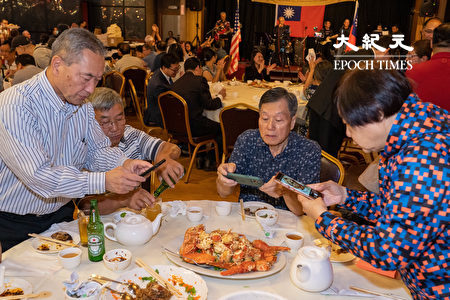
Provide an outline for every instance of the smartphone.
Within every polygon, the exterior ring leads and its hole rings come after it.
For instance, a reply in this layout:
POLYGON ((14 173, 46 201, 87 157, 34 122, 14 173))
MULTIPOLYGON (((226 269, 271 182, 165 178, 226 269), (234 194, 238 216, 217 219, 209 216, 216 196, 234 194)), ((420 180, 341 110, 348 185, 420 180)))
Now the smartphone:
POLYGON ((278 172, 275 177, 275 181, 276 181, 287 188, 304 196, 308 198, 313 199, 320 197, 324 198, 323 197, 322 193, 311 188, 303 184, 284 174, 280 172, 278 172))
POLYGON ((143 177, 147 175, 151 172, 153 171, 160 166, 167 160, 163 159, 157 163, 150 168, 145 171, 141 174, 139 175, 143 177))
POLYGON ((233 173, 229 173, 224 177, 226 177, 235 181, 239 183, 240 184, 249 186, 258 187, 262 186, 265 183, 258 177, 247 175, 233 173))

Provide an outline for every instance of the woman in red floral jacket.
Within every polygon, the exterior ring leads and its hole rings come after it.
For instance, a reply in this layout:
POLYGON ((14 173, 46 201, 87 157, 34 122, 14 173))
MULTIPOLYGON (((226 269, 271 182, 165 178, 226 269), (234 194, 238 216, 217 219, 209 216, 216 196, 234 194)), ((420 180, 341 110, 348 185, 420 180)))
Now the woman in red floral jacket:
POLYGON ((328 239, 376 267, 386 270, 397 270, 410 291, 414 299, 450 299, 450 225, 449 211, 450 189, 450 164, 449 160, 450 140, 448 111, 432 104, 421 102, 415 94, 411 94, 411 87, 407 79, 397 71, 369 70, 355 70, 344 75, 335 93, 339 113, 347 126, 347 134, 367 152, 380 151, 379 174, 380 193, 351 191, 333 182, 328 182, 309 185, 323 193, 324 199, 311 200, 298 196, 305 212, 314 219, 317 230, 328 239), (327 206, 339 204, 363 217, 374 225, 362 226, 355 223, 336 216, 327 211, 327 206))

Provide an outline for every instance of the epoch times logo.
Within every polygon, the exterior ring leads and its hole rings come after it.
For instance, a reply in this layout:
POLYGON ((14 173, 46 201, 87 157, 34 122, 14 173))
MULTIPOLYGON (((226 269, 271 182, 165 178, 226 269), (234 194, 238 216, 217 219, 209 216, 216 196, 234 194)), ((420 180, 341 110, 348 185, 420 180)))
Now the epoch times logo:
MULTIPOLYGON (((374 60, 372 56, 364 55, 336 55, 336 59, 334 61, 334 70, 341 70, 353 69, 368 70, 378 69, 383 70, 407 70, 412 69, 412 65, 410 61, 406 59, 407 55, 399 55, 395 56, 398 60, 387 59, 385 60, 374 60)), ((370 34, 372 35, 364 34, 362 41, 362 49, 368 50, 372 48, 381 52, 386 52, 387 49, 375 43, 379 40, 379 34, 370 34)), ((388 45, 390 50, 395 49, 399 47, 407 51, 412 51, 414 48, 403 44, 404 36, 403 34, 392 34, 392 44, 388 45)), ((344 47, 348 48, 354 51, 361 49, 349 42, 349 37, 345 37, 343 34, 337 38, 337 43, 332 46, 337 49, 344 47)), ((383 55, 383 57, 389 58, 391 55, 383 55)))

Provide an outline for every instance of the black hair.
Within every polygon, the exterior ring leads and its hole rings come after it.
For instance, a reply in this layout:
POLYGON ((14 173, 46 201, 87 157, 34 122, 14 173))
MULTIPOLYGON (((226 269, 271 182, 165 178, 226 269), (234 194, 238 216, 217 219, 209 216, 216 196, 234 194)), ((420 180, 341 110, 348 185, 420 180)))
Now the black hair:
POLYGON ((31 65, 35 65, 35 60, 33 56, 29 54, 20 54, 22 55, 18 55, 15 60, 16 65, 20 64, 19 63, 23 66, 31 65))
POLYGON ((41 44, 45 44, 47 43, 49 39, 49 35, 46 33, 41 33, 39 39, 39 40, 41 44))
POLYGON ((130 54, 131 50, 130 45, 127 43, 121 42, 123 43, 119 43, 118 48, 123 55, 130 54))
POLYGON ((156 41, 156 46, 157 50, 161 51, 165 51, 167 46, 167 44, 163 41, 158 41, 157 43, 156 41))
POLYGON ((450 47, 450 23, 443 23, 434 29, 433 34, 433 48, 437 48, 439 47, 446 48, 450 47))
POLYGON ((136 51, 139 52, 143 52, 143 46, 141 45, 137 46, 136 47, 136 51))
POLYGON ((263 52, 258 49, 256 49, 252 51, 251 56, 250 64, 251 66, 255 66, 255 64, 254 59, 257 54, 259 53, 263 54, 261 53, 263 52))
POLYGON ((209 61, 215 56, 217 55, 216 52, 209 48, 204 48, 202 52, 204 64, 205 63, 209 61))
POLYGON ((325 61, 320 61, 316 66, 314 70, 313 77, 314 79, 320 81, 318 82, 322 82, 332 68, 332 63, 327 60, 323 60, 325 61))
POLYGON ((194 49, 194 48, 191 42, 190 41, 186 41, 185 43, 185 47, 188 43, 189 44, 191 48, 190 52, 191 50, 193 53, 194 49))
POLYGON ((334 93, 334 97, 338 110, 339 115, 349 126, 363 126, 372 123, 376 123, 399 112, 404 102, 412 90, 410 83, 406 77, 397 70, 361 70, 355 69, 346 73, 341 79, 334 93))
POLYGON ((172 64, 176 64, 180 62, 179 61, 178 57, 171 53, 166 53, 162 55, 161 60, 161 67, 170 68, 172 64))
POLYGON ((183 51, 181 47, 177 42, 176 44, 169 45, 168 53, 170 53, 178 57, 178 61, 180 62, 184 60, 183 57, 184 59, 183 51))
POLYGON ((18 29, 15 28, 10 30, 10 35, 9 35, 11 39, 15 37, 20 35, 20 33, 18 29))
POLYGON ((61 33, 70 28, 69 25, 62 23, 61 23, 56 26, 56 27, 58 31, 58 36, 62 34, 61 33))
POLYGON ((51 37, 51 39, 50 37, 47 43, 47 47, 51 49, 53 44, 56 39, 55 37, 51 37))
POLYGON ((184 69, 186 72, 190 70, 194 70, 199 66, 201 66, 200 60, 198 58, 194 57, 191 57, 187 59, 184 64, 184 69))
POLYGON ((430 40, 419 40, 413 43, 414 50, 416 54, 419 58, 421 58, 425 56, 429 59, 431 58, 431 54, 432 52, 430 40))
POLYGON ((116 52, 112 54, 111 57, 111 58, 116 60, 120 59, 120 57, 118 53, 116 52))
POLYGON ((292 93, 289 92, 285 89, 281 87, 275 87, 265 92, 261 97, 259 104, 259 109, 261 109, 262 105, 266 103, 271 103, 281 101, 279 100, 284 99, 287 101, 288 107, 290 114, 291 118, 295 116, 297 112, 298 105, 296 96, 292 93))

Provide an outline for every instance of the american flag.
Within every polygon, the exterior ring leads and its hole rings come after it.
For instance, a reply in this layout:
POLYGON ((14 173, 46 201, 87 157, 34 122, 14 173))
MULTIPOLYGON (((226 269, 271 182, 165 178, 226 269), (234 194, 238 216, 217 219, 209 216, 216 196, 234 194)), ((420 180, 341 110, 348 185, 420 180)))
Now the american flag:
POLYGON ((238 70, 239 54, 239 44, 241 41, 241 35, 239 23, 239 1, 237 1, 237 6, 235 14, 234 25, 234 34, 231 41, 230 54, 232 58, 231 64, 229 69, 228 74, 232 74, 238 70))
MULTIPOLYGON (((357 1, 356 0, 355 9, 353 21, 351 28, 348 42, 356 46, 356 35, 358 24, 358 18, 359 2, 357 1)), ((347 52, 351 50, 351 49, 348 45, 345 51, 347 52)))

